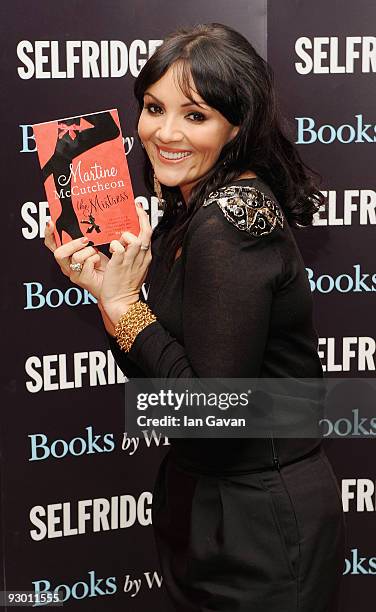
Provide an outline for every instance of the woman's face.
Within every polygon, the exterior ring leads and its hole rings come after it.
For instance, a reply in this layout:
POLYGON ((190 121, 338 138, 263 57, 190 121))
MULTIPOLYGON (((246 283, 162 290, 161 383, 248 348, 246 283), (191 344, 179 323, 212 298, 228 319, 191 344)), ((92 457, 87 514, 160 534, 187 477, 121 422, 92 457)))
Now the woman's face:
POLYGON ((172 65, 162 78, 147 89, 144 96, 144 106, 138 124, 138 133, 149 157, 157 178, 164 186, 179 186, 186 202, 193 186, 212 168, 219 156, 223 146, 235 136, 239 128, 230 124, 218 111, 207 105, 195 90, 192 80, 192 99, 188 99, 179 88, 176 77, 176 66, 172 65))

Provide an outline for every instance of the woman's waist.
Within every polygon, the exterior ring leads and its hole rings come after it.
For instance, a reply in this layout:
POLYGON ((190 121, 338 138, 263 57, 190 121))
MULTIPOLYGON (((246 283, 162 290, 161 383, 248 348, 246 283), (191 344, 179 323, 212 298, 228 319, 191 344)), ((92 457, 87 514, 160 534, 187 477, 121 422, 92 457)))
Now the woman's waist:
POLYGON ((276 438, 232 439, 202 439, 170 439, 171 447, 169 454, 169 459, 182 469, 191 472, 205 475, 220 476, 261 472, 273 469, 277 469, 303 459, 320 451, 322 439, 311 438, 307 439, 276 438))

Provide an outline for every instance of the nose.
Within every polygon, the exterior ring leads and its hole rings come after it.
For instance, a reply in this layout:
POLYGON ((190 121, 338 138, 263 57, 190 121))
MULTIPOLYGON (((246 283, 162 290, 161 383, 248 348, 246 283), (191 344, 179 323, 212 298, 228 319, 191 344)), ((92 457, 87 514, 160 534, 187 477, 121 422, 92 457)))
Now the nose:
POLYGON ((162 142, 166 144, 172 142, 177 142, 181 141, 183 136, 179 125, 177 119, 170 115, 170 116, 165 115, 160 117, 160 123, 157 130, 156 135, 158 139, 162 142))

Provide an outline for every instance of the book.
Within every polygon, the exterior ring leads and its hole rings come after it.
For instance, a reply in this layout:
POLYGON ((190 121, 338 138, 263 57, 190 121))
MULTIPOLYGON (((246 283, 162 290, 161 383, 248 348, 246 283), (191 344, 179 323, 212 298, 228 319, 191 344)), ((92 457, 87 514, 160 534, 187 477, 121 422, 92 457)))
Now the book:
POLYGON ((58 246, 76 238, 87 237, 95 245, 105 244, 120 238, 123 231, 129 231, 137 236, 140 230, 129 171, 125 153, 117 109, 103 111, 40 123, 33 125, 35 140, 51 217, 55 225, 55 238, 58 246))

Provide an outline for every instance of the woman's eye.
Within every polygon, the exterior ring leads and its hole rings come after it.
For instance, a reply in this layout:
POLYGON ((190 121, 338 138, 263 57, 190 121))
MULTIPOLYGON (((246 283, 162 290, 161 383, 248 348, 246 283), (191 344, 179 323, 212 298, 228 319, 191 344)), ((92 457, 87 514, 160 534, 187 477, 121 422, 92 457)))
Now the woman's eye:
MULTIPOLYGON (((155 115, 161 114, 163 113, 163 109, 158 105, 154 103, 150 103, 148 104, 144 104, 144 109, 146 109, 150 114, 155 115)), ((207 118, 200 112, 192 112, 187 115, 187 117, 190 121, 197 122, 201 122, 205 120, 207 118)))
POLYGON ((152 114, 160 114, 162 111, 161 107, 156 104, 152 103, 148 104, 145 104, 144 107, 146 109, 152 114))
POLYGON ((190 117, 192 121, 197 122, 201 122, 205 120, 205 116, 202 113, 198 112, 193 112, 189 114, 188 117, 190 117))

